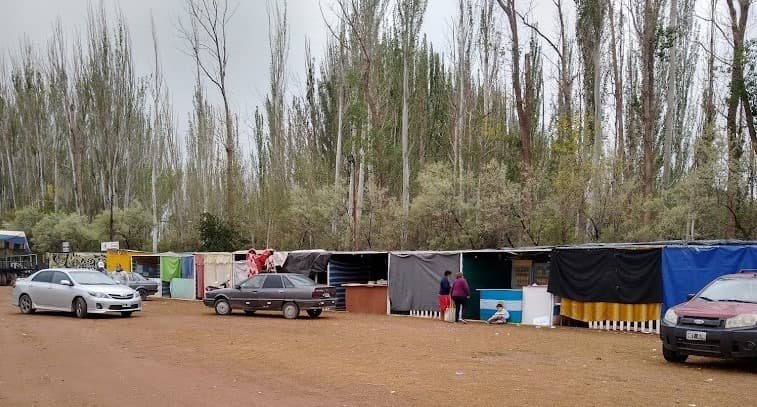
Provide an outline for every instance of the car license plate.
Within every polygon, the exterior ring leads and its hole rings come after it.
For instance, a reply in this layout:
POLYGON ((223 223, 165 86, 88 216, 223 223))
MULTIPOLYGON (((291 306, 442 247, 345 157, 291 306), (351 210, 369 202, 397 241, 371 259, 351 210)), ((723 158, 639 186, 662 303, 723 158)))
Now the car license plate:
POLYGON ((706 332, 696 331, 686 331, 686 340, 697 341, 706 341, 706 332))
POLYGON ((328 298, 330 297, 330 293, 325 293, 324 292, 323 297, 328 298))

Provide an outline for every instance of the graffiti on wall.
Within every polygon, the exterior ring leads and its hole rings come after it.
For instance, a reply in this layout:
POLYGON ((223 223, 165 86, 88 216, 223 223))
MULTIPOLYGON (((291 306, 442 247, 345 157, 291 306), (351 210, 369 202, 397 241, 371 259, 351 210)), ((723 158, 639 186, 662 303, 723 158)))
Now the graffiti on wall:
POLYGON ((106 259, 104 254, 100 253, 83 253, 47 253, 47 257, 49 262, 49 267, 72 268, 95 269, 99 261, 105 262, 106 259))

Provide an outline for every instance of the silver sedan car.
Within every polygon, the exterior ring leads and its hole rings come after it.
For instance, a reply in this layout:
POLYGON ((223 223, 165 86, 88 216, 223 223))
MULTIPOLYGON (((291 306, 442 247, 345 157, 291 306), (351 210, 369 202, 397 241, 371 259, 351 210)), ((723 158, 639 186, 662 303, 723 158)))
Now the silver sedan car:
POLYGON ((125 317, 131 316, 133 312, 142 310, 142 301, 139 294, 131 288, 119 284, 108 276, 98 271, 78 269, 46 269, 37 272, 27 278, 18 279, 12 292, 12 304, 19 307, 20 311, 25 314, 33 313, 37 310, 63 311, 72 312, 77 318, 86 318, 88 314, 119 314, 125 317))

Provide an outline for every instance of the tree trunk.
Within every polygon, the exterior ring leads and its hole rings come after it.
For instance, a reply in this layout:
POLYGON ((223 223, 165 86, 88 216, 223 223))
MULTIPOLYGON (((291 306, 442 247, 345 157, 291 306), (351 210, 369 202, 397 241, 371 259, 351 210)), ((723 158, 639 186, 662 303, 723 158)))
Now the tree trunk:
POLYGON ((8 173, 9 185, 11 200, 11 208, 17 208, 16 196, 15 192, 14 169, 13 163, 10 152, 10 148, 8 144, 6 144, 6 158, 8 169, 8 173))
MULTIPOLYGON (((402 107, 401 134, 402 164, 402 203, 403 215, 402 230, 401 247, 404 248, 408 237, 408 227, 410 200, 410 176, 409 153, 408 139, 409 123, 408 113, 409 83, 409 76, 408 59, 412 57, 411 50, 407 49, 403 51, 403 84, 402 107)), ((405 48, 409 47, 409 33, 405 33, 405 48)))
POLYGON ((715 130, 716 111, 714 97, 715 67, 714 41, 715 39, 715 16, 716 0, 710 0, 709 31, 709 48, 707 52, 706 84, 703 92, 702 111, 703 119, 701 136, 697 143, 694 159, 694 167, 697 169, 709 168, 712 161, 712 146, 715 136, 715 130))
MULTIPOLYGON (((342 160, 343 128, 344 91, 343 78, 342 76, 344 67, 342 63, 341 48, 340 49, 340 63, 339 67, 340 71, 340 79, 338 91, 337 124, 337 133, 336 150, 334 176, 335 195, 334 199, 338 201, 340 200, 338 189, 340 185, 342 160)), ((337 231, 338 210, 335 210, 332 221, 332 233, 336 233, 337 231)))
MULTIPOLYGON (((616 173, 616 179, 621 179, 625 165, 625 147, 624 132, 623 111, 624 107, 623 94, 623 80, 622 69, 623 63, 621 59, 623 58, 622 49, 620 51, 620 60, 618 56, 619 50, 615 25, 614 4, 614 0, 608 1, 608 15, 610 23, 611 46, 612 69, 614 84, 615 114, 615 124, 616 140, 615 151, 617 163, 615 167, 616 173)), ((619 32, 623 32, 621 21, 621 26, 619 32)), ((622 21, 622 10, 621 12, 621 19, 622 21)))
POLYGON ((669 31, 673 31, 675 39, 673 45, 669 50, 669 59, 666 104, 667 108, 665 118, 664 128, 665 132, 664 141, 663 165, 662 182, 665 187, 669 186, 671 181, 672 153, 673 133, 676 121, 675 119, 677 100, 677 80, 678 66, 678 0, 671 0, 670 9, 670 22, 669 31))
POLYGON ((80 174, 80 170, 79 170, 81 163, 79 151, 78 139, 73 120, 72 114, 65 98, 63 101, 63 106, 66 110, 68 130, 69 134, 67 140, 68 151, 71 162, 72 181, 77 214, 82 215, 84 210, 82 184, 79 178, 80 174))
MULTIPOLYGON (((643 159, 642 182, 642 202, 648 202, 652 195, 655 175, 654 170, 654 154, 655 130, 657 119, 657 106, 654 89, 655 85, 655 47, 659 10, 660 4, 655 0, 645 0, 641 49, 642 67, 642 149, 643 159)), ((642 225, 647 226, 650 220, 650 212, 646 206, 642 213, 642 225)))
POLYGON ((726 239, 735 239, 737 220, 738 193, 740 188, 740 162, 743 152, 743 146, 740 139, 741 131, 737 117, 744 90, 743 71, 745 53, 744 38, 750 3, 750 0, 739 0, 739 12, 734 5, 734 0, 727 0, 731 22, 733 53, 731 67, 730 94, 728 98, 728 106, 726 119, 728 152, 727 207, 726 239))
MULTIPOLYGON (((355 234, 357 238, 357 246, 355 250, 359 250, 360 248, 361 236, 360 238, 361 230, 361 223, 365 191, 365 174, 366 162, 365 153, 362 145, 359 150, 359 165, 357 187, 356 210, 355 234)), ((370 128, 368 132, 370 133, 370 128)))
POLYGON ((233 206, 235 182, 233 174, 234 162, 234 145, 233 124, 228 100, 225 88, 222 88, 221 92, 224 106, 225 122, 225 143, 224 147, 226 155, 226 177, 225 200, 225 210, 226 218, 230 220, 233 216, 233 206))
POLYGON ((517 12, 514 4, 514 0, 496 0, 505 13, 508 19, 511 35, 512 73, 512 82, 514 91, 518 120, 520 145, 521 175, 521 185, 526 186, 529 181, 529 175, 531 164, 531 117, 530 113, 526 111, 521 81, 519 39, 517 21, 517 12))

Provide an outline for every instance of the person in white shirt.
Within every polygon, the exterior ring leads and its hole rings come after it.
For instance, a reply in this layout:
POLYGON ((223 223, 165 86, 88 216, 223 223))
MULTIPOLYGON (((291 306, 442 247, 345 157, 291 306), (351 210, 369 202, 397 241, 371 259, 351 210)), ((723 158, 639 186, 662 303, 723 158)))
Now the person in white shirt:
POLYGON ((128 283, 128 278, 127 274, 123 271, 120 264, 118 264, 115 271, 112 276, 112 278, 122 285, 127 285, 128 283))
POLYGON ((496 324, 503 324, 507 323, 507 319, 509 318, 509 314, 502 303, 498 303, 496 307, 496 312, 486 322, 489 324, 495 323, 496 324))

